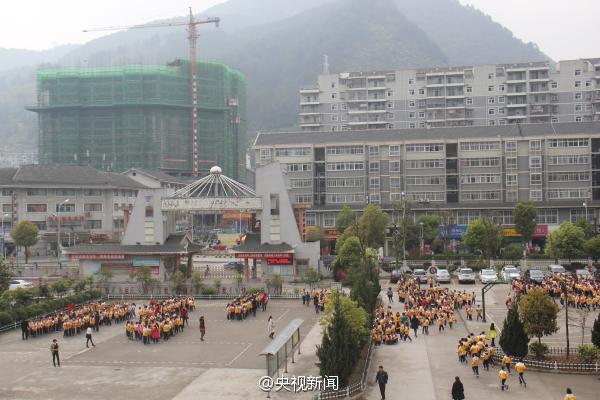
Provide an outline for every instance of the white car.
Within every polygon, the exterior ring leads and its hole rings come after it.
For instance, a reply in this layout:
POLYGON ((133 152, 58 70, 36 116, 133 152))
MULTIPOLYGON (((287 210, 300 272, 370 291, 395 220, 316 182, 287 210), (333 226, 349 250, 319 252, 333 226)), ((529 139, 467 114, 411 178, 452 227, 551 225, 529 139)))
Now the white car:
POLYGON ((579 269, 575 271, 575 275, 576 275, 578 279, 592 279, 592 274, 586 269, 579 269))
POLYGON ((510 281, 513 279, 522 277, 521 276, 519 270, 515 267, 511 265, 506 265, 503 269, 501 273, 502 279, 505 281, 510 281))
POLYGON ((414 269, 413 272, 413 277, 417 279, 420 283, 427 283, 427 274, 425 270, 423 269, 414 269))
POLYGON ((482 284, 490 283, 492 282, 496 282, 497 280, 497 274, 495 270, 493 269, 482 269, 480 273, 480 280, 482 284))
POLYGON ((9 290, 15 290, 19 288, 23 288, 25 289, 32 288, 33 286, 32 282, 31 282, 24 280, 20 280, 16 279, 18 280, 11 280, 9 286, 9 290))
POLYGON ((460 268, 457 274, 458 276, 458 282, 461 283, 475 283, 475 274, 471 268, 460 268))
POLYGON ((439 283, 449 283, 451 282, 451 278, 449 272, 445 269, 438 269, 436 275, 436 281, 439 283))
POLYGON ((566 270, 562 265, 554 264, 553 264, 548 267, 551 274, 562 275, 566 274, 566 270))

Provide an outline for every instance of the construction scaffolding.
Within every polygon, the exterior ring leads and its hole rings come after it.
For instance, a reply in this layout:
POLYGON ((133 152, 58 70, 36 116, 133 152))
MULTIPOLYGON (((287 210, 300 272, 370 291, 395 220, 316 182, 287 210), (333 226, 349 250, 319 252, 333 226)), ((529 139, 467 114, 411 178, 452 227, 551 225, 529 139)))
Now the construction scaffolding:
MULTIPOLYGON (((189 62, 177 61, 167 65, 129 65, 114 67, 64 67, 38 70, 38 105, 29 109, 39 114, 39 157, 42 164, 90 165, 103 170, 123 171, 129 168, 146 168, 180 174, 190 174, 192 170, 191 105, 189 86, 189 62)), ((227 174, 238 180, 243 169, 246 143, 245 120, 245 79, 241 73, 225 65, 217 63, 198 62, 195 75, 198 83, 198 170, 204 174, 215 164, 221 165, 227 174)))

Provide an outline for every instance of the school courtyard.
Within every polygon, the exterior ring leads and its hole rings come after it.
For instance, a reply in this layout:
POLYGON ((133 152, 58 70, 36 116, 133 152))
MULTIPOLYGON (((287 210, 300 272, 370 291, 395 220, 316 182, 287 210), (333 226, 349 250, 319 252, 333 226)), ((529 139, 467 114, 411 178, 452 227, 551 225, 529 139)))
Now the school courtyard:
POLYGON ((109 399, 113 400, 126 399, 172 399, 183 400, 203 398, 222 399, 261 399, 267 397, 258 387, 259 378, 266 374, 266 360, 258 354, 271 341, 267 336, 267 321, 269 314, 274 317, 276 334, 295 318, 301 318, 305 321, 300 329, 307 356, 299 356, 296 366, 316 376, 319 372, 314 366, 314 346, 319 336, 318 326, 307 336, 318 320, 313 307, 303 306, 301 300, 271 300, 265 312, 258 310, 255 318, 251 316, 242 321, 227 321, 225 313, 226 301, 212 301, 196 300, 196 309, 190 316, 189 327, 166 342, 146 345, 126 339, 124 323, 103 326, 92 336, 97 347, 86 349, 84 334, 64 339, 61 333, 22 340, 20 330, 0 334, 0 357, 2 365, 0 376, 0 399, 109 399), (59 339, 61 368, 53 368, 49 346, 53 338, 59 339), (199 340, 198 319, 202 314, 205 318, 207 331, 204 343, 199 340))

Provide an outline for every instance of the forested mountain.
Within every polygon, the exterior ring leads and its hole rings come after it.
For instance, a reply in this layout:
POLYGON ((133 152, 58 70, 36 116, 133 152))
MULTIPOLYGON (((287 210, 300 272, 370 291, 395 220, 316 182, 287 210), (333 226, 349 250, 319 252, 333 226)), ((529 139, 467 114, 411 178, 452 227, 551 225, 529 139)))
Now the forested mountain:
MULTIPOLYGON (((337 72, 358 69, 383 69, 541 60, 548 58, 532 44, 526 44, 513 37, 512 33, 478 10, 463 6, 456 0, 231 0, 205 11, 200 17, 217 16, 222 19, 221 28, 201 27, 198 49, 199 58, 224 62, 240 70, 247 76, 249 136, 253 137, 257 130, 277 129, 293 126, 296 121, 299 86, 314 84, 321 70, 323 54, 329 55, 330 71, 337 72)), ((68 51, 64 56, 31 61, 31 68, 0 72, 0 139, 20 137, 19 142, 37 146, 36 116, 22 110, 35 99, 35 64, 50 62, 60 65, 114 65, 126 63, 161 63, 188 56, 185 26, 162 29, 140 29, 120 32, 97 39, 68 51)), ((0 52, 0 71, 15 63, 14 57, 9 59, 0 52)))

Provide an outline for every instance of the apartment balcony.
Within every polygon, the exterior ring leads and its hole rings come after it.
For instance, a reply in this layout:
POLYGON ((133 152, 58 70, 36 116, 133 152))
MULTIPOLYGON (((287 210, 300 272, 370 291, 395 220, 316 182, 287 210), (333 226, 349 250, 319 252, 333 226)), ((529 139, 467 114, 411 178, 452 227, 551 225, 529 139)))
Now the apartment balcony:
POLYGON ((448 99, 458 99, 465 98, 465 94, 463 93, 459 93, 455 94, 447 94, 446 97, 448 99))
POLYGON ((527 107, 528 104, 523 102, 517 102, 515 103, 509 103, 505 104, 505 107, 510 108, 520 108, 527 107))
POLYGON ((306 88, 300 88, 300 94, 316 94, 320 93, 320 89, 317 87, 308 87, 306 88))
POLYGON ((386 76, 384 75, 371 75, 366 77, 368 78, 366 79, 371 80, 385 80, 386 78, 386 76))
POLYGON ((446 85, 448 87, 461 87, 465 85, 465 83, 463 82, 447 82, 446 85))
POLYGON ((443 103, 427 103, 426 106, 427 109, 445 109, 446 107, 447 106, 443 103))
POLYGON ((516 120, 520 120, 527 119, 527 115, 525 114, 507 114, 506 117, 507 119, 516 120))
POLYGON ((368 112, 370 114, 383 114, 387 113, 387 110, 385 109, 369 109, 368 112))
POLYGON ((522 91, 518 92, 507 92, 505 95, 510 97, 515 96, 526 96, 528 92, 526 91, 522 91))
POLYGON ((366 85, 363 85, 359 86, 347 86, 345 90, 350 91, 363 91, 367 90, 367 86, 366 85))
POLYGON ((366 103, 367 101, 367 99, 365 98, 350 98, 345 101, 348 103, 366 103))
POLYGON ((593 93, 591 101, 594 103, 600 103, 600 90, 597 90, 593 93))
POLYGON ((516 73, 523 72, 523 73, 527 71, 528 67, 522 66, 523 67, 518 67, 506 68, 506 72, 507 74, 512 73, 516 73))
POLYGON ((370 123, 369 121, 349 121, 348 120, 347 125, 352 126, 357 126, 366 125, 370 123))
POLYGON ((442 99, 446 98, 445 94, 437 94, 437 95, 434 93, 430 94, 427 94, 426 97, 428 99, 442 99))
POLYGON ((388 121, 384 120, 376 120, 372 121, 368 121, 367 123, 370 125, 380 125, 384 124, 387 125, 388 123, 388 121))
POLYGON ((529 81, 531 83, 540 83, 549 82, 551 78, 547 77, 531 78, 530 76, 529 81))
POLYGON ((323 124, 319 123, 300 123, 300 127, 303 128, 314 128, 319 127, 323 124))
POLYGON ((357 115, 366 114, 368 110, 367 110, 366 106, 365 108, 360 109, 355 108, 351 109, 348 109, 347 112, 350 115, 357 115))
POLYGON ((373 103, 371 102, 387 102, 387 99, 385 98, 371 98, 366 101, 373 103))
POLYGON ((445 74, 445 72, 443 71, 436 71, 432 72, 425 73, 426 77, 440 76, 444 76, 445 74))
POLYGON ((309 111, 305 112, 301 112, 297 115, 302 116, 309 116, 320 115, 321 113, 317 111, 309 111))
POLYGON ((385 86, 370 86, 366 88, 368 89, 366 90, 373 91, 381 91, 389 89, 385 86))
POLYGON ((436 82, 434 83, 427 83, 426 86, 428 88, 441 88, 445 86, 445 83, 441 82, 441 83, 436 82))
POLYGON ((521 78, 517 79, 508 79, 506 80, 506 84, 510 85, 511 84, 523 84, 527 82, 527 79, 525 78, 521 78))
POLYGON ((313 100, 309 101, 300 101, 300 106, 321 105, 319 104, 321 104, 319 100, 313 100))

